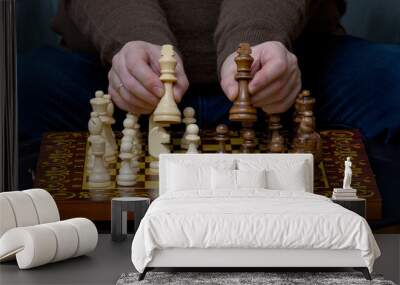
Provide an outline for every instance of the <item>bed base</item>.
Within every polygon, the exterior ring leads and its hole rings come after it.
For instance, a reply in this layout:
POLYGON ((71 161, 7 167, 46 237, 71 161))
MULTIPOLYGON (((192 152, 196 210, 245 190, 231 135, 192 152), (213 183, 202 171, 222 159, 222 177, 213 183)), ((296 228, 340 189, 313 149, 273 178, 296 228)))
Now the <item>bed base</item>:
POLYGON ((288 271, 298 270, 303 271, 321 269, 316 271, 322 271, 353 268, 354 270, 361 271, 367 280, 371 280, 371 277, 359 250, 352 250, 344 249, 340 250, 324 249, 268 249, 222 248, 218 249, 212 248, 203 249, 195 248, 170 248, 162 250, 158 249, 154 251, 153 259, 149 263, 143 272, 139 276, 139 280, 143 280, 147 272, 154 269, 176 269, 194 271, 202 270, 209 271, 214 271, 224 269, 223 271, 260 271, 284 269, 288 271))
POLYGON ((371 276, 367 267, 361 267, 339 268, 329 268, 328 271, 326 267, 320 268, 309 268, 311 267, 304 268, 296 267, 298 268, 293 267, 287 268, 278 267, 260 268, 231 268, 233 267, 227 268, 215 267, 209 268, 203 267, 199 268, 191 267, 176 268, 156 267, 146 267, 143 272, 139 274, 138 281, 142 281, 145 277, 148 271, 157 270, 172 271, 172 269, 176 271, 207 272, 272 272, 270 271, 279 272, 305 272, 310 271, 315 272, 346 271, 351 268, 356 271, 360 271, 363 275, 366 280, 372 280, 371 276))

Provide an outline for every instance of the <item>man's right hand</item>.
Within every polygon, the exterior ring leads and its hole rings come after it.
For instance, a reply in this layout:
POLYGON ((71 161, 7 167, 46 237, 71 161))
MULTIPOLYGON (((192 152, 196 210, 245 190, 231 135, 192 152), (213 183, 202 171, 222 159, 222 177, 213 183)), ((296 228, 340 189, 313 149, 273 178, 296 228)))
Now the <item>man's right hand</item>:
MULTIPOLYGON (((159 78, 160 74, 160 70, 159 59, 161 55, 161 46, 141 41, 132 41, 125 44, 121 50, 113 57, 112 66, 108 75, 109 83, 108 92, 117 106, 123 110, 137 114, 148 114, 153 112, 164 92, 163 85, 159 78)), ((174 86, 174 91, 175 101, 178 103, 188 88, 189 83, 184 70, 182 61, 179 55, 175 54, 177 62, 176 73, 177 81, 174 86)))

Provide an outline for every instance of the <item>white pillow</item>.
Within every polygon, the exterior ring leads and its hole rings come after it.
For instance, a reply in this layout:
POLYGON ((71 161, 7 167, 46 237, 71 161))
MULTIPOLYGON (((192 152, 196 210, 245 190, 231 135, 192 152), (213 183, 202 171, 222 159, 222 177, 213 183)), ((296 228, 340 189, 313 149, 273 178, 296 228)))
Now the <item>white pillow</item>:
POLYGON ((226 169, 220 169, 212 168, 211 173, 211 186, 212 190, 227 190, 229 191, 236 190, 236 170, 226 169))
POLYGON ((267 188, 267 183, 266 170, 264 169, 262 170, 235 170, 236 174, 237 188, 267 188))
POLYGON ((256 159, 251 161, 238 160, 238 170, 255 170, 266 169, 266 174, 267 188, 274 190, 303 191, 305 192, 308 189, 311 182, 307 180, 309 180, 309 170, 307 164, 305 160, 279 160, 281 159, 267 160, 256 159))
POLYGON ((291 167, 278 167, 271 169, 267 171, 267 179, 268 183, 267 184, 269 189, 279 190, 300 191, 306 192, 307 187, 308 183, 307 182, 308 178, 306 168, 307 170, 307 164, 303 161, 300 163, 293 164, 291 167))
POLYGON ((195 166, 187 166, 174 163, 170 163, 168 168, 167 187, 168 191, 181 191, 197 189, 205 189, 210 188, 210 179, 206 179, 210 174, 210 168, 195 166))
POLYGON ((236 164, 234 160, 228 160, 224 161, 222 160, 214 161, 211 165, 205 161, 198 162, 183 161, 183 160, 177 163, 173 162, 169 162, 167 166, 167 183, 166 187, 167 191, 174 191, 197 190, 211 190, 211 169, 226 169, 224 170, 234 169, 236 164))

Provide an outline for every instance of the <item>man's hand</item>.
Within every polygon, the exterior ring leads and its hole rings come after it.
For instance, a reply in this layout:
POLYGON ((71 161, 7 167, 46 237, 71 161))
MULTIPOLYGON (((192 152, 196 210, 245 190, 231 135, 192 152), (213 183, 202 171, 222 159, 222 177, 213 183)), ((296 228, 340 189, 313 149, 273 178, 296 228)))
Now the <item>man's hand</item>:
MULTIPOLYGON (((133 41, 125 44, 121 50, 115 55, 112 61, 112 66, 108 74, 109 84, 108 91, 116 105, 123 110, 138 114, 148 114, 153 112, 164 92, 163 85, 159 78, 160 74, 160 70, 159 59, 161 55, 161 46, 156 45, 141 41, 133 41)), ((185 74, 182 61, 179 55, 175 54, 177 62, 176 75, 177 81, 174 87, 174 94, 176 102, 179 102, 189 86, 188 80, 185 74)))
MULTIPOLYGON (((252 66, 253 79, 249 82, 249 90, 253 106, 262 108, 267 114, 282 113, 289 109, 292 105, 301 89, 301 74, 298 65, 296 56, 287 50, 283 43, 270 41, 252 47, 252 56, 254 59, 252 66)), ((238 85, 234 77, 236 73, 235 52, 228 57, 224 62, 221 69, 221 86, 228 98, 233 102, 238 95, 238 85)))

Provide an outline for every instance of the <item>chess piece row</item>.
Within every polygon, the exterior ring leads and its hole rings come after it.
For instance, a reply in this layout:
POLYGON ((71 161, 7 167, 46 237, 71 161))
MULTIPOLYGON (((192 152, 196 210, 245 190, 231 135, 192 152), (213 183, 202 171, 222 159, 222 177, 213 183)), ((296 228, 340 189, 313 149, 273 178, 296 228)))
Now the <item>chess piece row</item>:
POLYGON ((107 165, 111 163, 115 163, 117 160, 116 153, 117 155, 117 146, 114 134, 112 130, 112 126, 115 122, 114 117, 113 119, 114 107, 109 94, 105 94, 101 91, 96 91, 95 98, 91 99, 90 102, 92 109, 91 116, 88 125, 90 135, 88 138, 89 148, 87 162, 88 160, 87 170, 89 173, 88 183, 90 187, 99 188, 110 186, 111 180, 107 165))
POLYGON ((87 162, 88 182, 89 187, 96 188, 103 188, 111 186, 110 165, 116 165, 119 157, 121 160, 121 165, 117 177, 117 184, 126 186, 130 186, 136 184, 136 176, 138 164, 138 158, 141 152, 141 140, 140 127, 138 123, 138 116, 128 113, 124 122, 123 137, 121 143, 120 153, 117 158, 118 148, 115 137, 111 126, 115 123, 115 119, 113 118, 114 106, 109 95, 105 94, 101 91, 96 91, 95 96, 90 102, 92 109, 91 117, 88 124, 89 134, 88 140, 89 146, 87 162))

